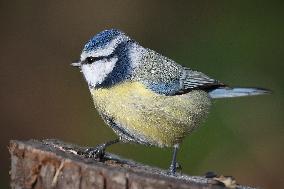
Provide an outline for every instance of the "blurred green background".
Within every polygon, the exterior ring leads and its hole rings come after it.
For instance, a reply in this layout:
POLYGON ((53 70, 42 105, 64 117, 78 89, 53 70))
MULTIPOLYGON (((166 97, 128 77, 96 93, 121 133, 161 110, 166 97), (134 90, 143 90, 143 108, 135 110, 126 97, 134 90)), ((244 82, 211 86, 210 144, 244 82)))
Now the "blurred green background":
MULTIPOLYGON (((1 22, 0 39, 0 82, 1 86, 0 95, 1 108, 0 159, 1 163, 0 188, 8 188, 10 160, 7 147, 9 139, 57 138, 70 142, 92 146, 115 137, 111 129, 105 126, 93 106, 87 86, 80 72, 70 66, 70 62, 77 59, 85 42, 92 36, 105 29, 116 28, 123 30, 146 47, 153 49, 185 66, 201 71, 232 86, 256 86, 268 88, 274 91, 273 95, 221 100, 214 101, 211 113, 200 129, 187 138, 182 145, 178 158, 183 168, 183 172, 192 175, 201 175, 210 170, 226 175, 233 175, 239 183, 266 188, 281 188, 284 184, 283 173, 284 147, 284 129, 283 125, 284 117, 284 79, 283 75, 284 65, 284 1, 152 1, 148 0, 100 1, 89 0, 83 1, 68 0, 56 1, 1 1, 0 3, 0 18, 1 22)), ((134 160, 167 169, 171 158, 171 149, 162 149, 130 144, 118 144, 108 150, 134 160)))

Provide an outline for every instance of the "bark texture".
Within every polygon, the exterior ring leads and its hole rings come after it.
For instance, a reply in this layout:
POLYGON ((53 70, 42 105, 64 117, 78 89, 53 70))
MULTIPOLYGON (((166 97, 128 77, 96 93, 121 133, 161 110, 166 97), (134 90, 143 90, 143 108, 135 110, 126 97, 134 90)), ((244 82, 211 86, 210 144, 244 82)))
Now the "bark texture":
MULTIPOLYGON (((137 163, 130 160, 123 159, 113 154, 106 154, 105 160, 99 161, 80 156, 78 152, 86 149, 86 148, 56 140, 49 140, 40 141, 36 140, 22 141, 18 141, 14 140, 10 142, 9 150, 11 155, 11 188, 14 189, 34 189, 45 188, 50 189, 52 188, 61 189, 65 188, 70 189, 154 189, 183 189, 187 188, 194 189, 213 189, 224 188, 221 183, 213 179, 208 179, 204 177, 183 175, 171 176, 167 175, 165 171, 137 163)), ((237 185, 237 188, 251 189, 253 188, 237 185)))

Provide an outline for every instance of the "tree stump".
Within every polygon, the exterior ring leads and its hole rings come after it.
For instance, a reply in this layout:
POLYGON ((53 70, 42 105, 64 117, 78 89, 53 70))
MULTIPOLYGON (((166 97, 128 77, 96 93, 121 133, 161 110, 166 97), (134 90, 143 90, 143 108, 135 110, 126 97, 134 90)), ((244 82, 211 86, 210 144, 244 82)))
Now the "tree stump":
MULTIPOLYGON (((183 189, 187 188, 194 189, 217 189, 224 188, 225 183, 215 178, 207 178, 199 176, 190 176, 178 174, 175 176, 168 175, 166 171, 156 168, 144 165, 107 153, 103 161, 99 161, 81 156, 78 152, 87 148, 52 139, 39 141, 37 140, 21 141, 11 140, 9 148, 11 156, 11 188, 16 189, 45 188, 49 189, 54 188, 61 189, 65 188, 70 189, 142 189, 183 189)), ((231 188, 248 189, 253 189, 250 187, 236 185, 231 188)))

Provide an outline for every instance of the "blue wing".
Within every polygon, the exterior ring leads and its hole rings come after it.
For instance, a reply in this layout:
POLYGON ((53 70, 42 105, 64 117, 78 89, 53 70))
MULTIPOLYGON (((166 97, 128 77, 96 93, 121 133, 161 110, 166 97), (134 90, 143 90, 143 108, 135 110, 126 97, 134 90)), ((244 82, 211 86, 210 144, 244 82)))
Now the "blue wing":
MULTIPOLYGON (((148 88, 157 93, 167 95, 178 95, 187 93, 193 90, 204 90, 209 92, 210 91, 220 87, 224 87, 225 85, 217 80, 213 79, 212 79, 206 75, 200 72, 194 71, 188 68, 183 68, 179 71, 178 75, 172 75, 172 79, 166 82, 163 81, 158 79, 154 80, 148 80, 144 82, 148 88)), ((162 74, 166 74, 168 72, 166 72, 162 74)))
POLYGON ((187 93, 193 90, 204 90, 209 91, 225 85, 220 82, 216 80, 211 78, 204 74, 200 72, 194 71, 188 68, 183 67, 172 60, 159 54, 149 49, 143 54, 142 61, 141 59, 142 64, 139 68, 135 74, 135 78, 141 82, 147 87, 153 91, 159 94, 168 95, 178 95, 187 93))

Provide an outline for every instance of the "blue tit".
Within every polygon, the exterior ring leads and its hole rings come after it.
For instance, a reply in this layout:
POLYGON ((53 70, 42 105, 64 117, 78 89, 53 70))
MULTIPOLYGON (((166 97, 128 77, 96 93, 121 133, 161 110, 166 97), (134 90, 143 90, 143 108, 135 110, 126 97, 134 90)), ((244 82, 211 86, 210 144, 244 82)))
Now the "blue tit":
POLYGON ((79 61, 71 64, 74 66, 79 67, 87 83, 96 108, 106 124, 112 128, 119 138, 88 150, 88 154, 93 157, 102 157, 106 147, 119 141, 126 142, 132 142, 147 145, 162 147, 174 147, 173 157, 170 168, 170 173, 175 174, 176 168, 176 156, 179 145, 186 136, 196 129, 208 113, 210 108, 212 99, 268 94, 268 90, 257 88, 232 88, 217 80, 213 79, 202 73, 185 67, 166 57, 150 49, 143 47, 124 33, 116 29, 111 29, 100 32, 88 41, 83 48, 79 61))

